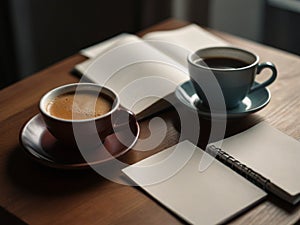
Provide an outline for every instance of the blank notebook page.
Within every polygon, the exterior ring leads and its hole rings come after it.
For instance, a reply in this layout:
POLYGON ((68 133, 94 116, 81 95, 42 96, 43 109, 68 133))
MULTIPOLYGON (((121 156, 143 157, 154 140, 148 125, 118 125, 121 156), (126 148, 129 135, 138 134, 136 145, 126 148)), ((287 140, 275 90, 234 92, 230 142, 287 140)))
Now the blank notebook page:
POLYGON ((167 171, 158 166, 150 171, 145 172, 137 167, 159 164, 174 152, 175 146, 161 152, 137 163, 124 169, 123 172, 152 196, 176 214, 188 222, 194 224, 214 224, 224 222, 246 209, 266 196, 265 192, 254 185, 216 160, 214 160, 210 166, 205 171, 201 172, 198 170, 201 157, 205 154, 202 150, 187 141, 177 144, 177 151, 182 153, 176 155, 172 160, 167 162, 167 167, 172 168, 174 164, 179 162, 180 158, 175 157, 183 157, 185 153, 188 154, 193 150, 191 159, 176 173, 168 179, 151 185, 143 186, 141 185, 146 182, 148 176, 152 178, 156 176, 162 177, 167 171))
POLYGON ((300 193, 300 167, 299 163, 300 159, 300 142, 292 138, 267 124, 266 122, 262 122, 257 125, 241 133, 228 138, 223 141, 221 148, 226 152, 238 160, 263 176, 287 192, 291 195, 295 195, 300 193))

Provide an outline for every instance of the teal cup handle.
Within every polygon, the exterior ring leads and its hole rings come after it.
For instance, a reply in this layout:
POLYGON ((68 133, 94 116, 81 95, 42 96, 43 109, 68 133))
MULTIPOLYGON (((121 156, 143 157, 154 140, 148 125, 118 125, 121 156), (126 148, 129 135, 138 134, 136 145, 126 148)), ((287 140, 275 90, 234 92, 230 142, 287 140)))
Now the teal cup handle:
POLYGON ((277 76, 277 70, 274 64, 270 62, 264 62, 259 64, 258 63, 257 70, 257 74, 260 74, 262 70, 267 68, 271 69, 272 73, 271 77, 267 80, 260 84, 253 86, 250 88, 250 92, 252 92, 259 89, 267 86, 274 82, 277 76))

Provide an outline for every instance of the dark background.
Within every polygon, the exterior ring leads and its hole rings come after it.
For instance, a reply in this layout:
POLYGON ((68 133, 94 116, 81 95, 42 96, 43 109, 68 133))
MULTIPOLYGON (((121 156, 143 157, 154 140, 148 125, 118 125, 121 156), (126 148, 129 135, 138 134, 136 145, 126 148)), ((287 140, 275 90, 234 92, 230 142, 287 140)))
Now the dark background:
POLYGON ((66 57, 76 53, 81 49, 101 41, 122 32, 134 32, 165 19, 171 16, 171 12, 170 1, 148 0, 141 1, 133 0, 119 1, 87 0, 83 1, 75 0, 2 0, 0 3, 0 42, 1 46, 0 71, 0 88, 15 81, 25 77, 46 67, 66 57))
MULTIPOLYGON (((0 6, 0 89, 38 71, 60 60, 76 53, 81 49, 104 40, 122 32, 134 33, 142 29, 165 19, 176 16, 172 10, 172 5, 181 0, 136 0, 114 1, 92 0, 1 0, 0 6)), ((300 46, 298 42, 300 35, 299 25, 300 19, 298 12, 268 3, 271 1, 260 0, 264 3, 261 25, 262 34, 260 40, 256 40, 300 55, 300 46)), ((184 19, 206 26, 210 25, 210 7, 219 0, 185 0, 180 3, 185 5, 185 9, 181 10, 185 12, 184 19)), ((226 12, 226 8, 229 9, 236 5, 235 0, 231 0, 222 11, 226 12)), ((252 18, 247 18, 250 22, 252 18)))

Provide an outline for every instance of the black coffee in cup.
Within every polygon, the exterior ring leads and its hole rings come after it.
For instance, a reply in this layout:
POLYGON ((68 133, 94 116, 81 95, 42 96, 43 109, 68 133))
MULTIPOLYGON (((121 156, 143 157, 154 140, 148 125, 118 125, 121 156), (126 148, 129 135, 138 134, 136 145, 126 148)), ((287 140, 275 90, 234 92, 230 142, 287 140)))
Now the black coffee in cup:
POLYGON ((250 64, 239 59, 226 57, 208 57, 210 58, 205 58, 199 59, 196 63, 200 65, 210 67, 208 68, 221 69, 235 69, 245 67, 250 64))

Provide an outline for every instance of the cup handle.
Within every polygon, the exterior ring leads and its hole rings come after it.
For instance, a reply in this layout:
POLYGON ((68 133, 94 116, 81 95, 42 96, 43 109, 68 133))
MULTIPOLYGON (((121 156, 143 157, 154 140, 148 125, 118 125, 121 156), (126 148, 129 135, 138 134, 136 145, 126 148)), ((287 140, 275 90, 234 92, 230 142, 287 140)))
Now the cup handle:
POLYGON ((265 87, 269 85, 274 82, 277 76, 277 70, 274 64, 270 62, 262 62, 264 63, 260 63, 257 67, 257 72, 255 73, 259 74, 263 69, 268 68, 272 70, 272 74, 270 78, 262 83, 251 87, 250 90, 250 92, 252 92, 259 89, 263 87, 265 87))
POLYGON ((126 129, 127 130, 131 130, 134 126, 133 122, 134 124, 136 121, 134 113, 133 113, 129 110, 126 109, 121 106, 112 114, 111 121, 111 125, 101 132, 101 136, 100 139, 103 140, 108 136, 112 134, 126 129))
POLYGON ((116 117, 112 118, 114 134, 119 143, 124 146, 128 147, 132 145, 132 141, 136 139, 136 135, 138 131, 137 121, 134 113, 122 107, 121 107, 115 112, 114 116, 116 117))
POLYGON ((127 129, 131 127, 132 122, 135 122, 135 114, 129 110, 120 106, 119 110, 118 108, 112 119, 113 121, 113 128, 116 133, 118 130, 127 129))

